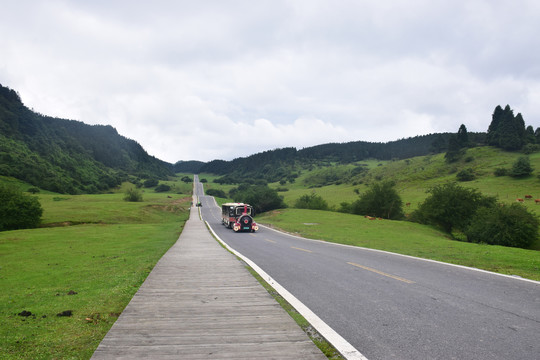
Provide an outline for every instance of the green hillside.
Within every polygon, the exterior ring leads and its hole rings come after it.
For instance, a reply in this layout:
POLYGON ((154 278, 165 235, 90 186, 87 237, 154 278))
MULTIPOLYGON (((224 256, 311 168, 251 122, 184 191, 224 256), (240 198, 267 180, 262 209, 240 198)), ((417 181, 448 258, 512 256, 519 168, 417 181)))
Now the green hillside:
POLYGON ((19 96, 15 91, 0 85, 0 175, 14 177, 46 190, 62 193, 94 193, 116 187, 124 180, 150 177, 163 178, 173 175, 172 165, 150 156, 136 141, 120 136, 112 126, 88 125, 78 121, 53 118, 36 113, 25 107, 19 96))
POLYGON ((404 203, 410 203, 405 212, 413 211, 427 196, 426 191, 432 186, 449 181, 457 181, 456 175, 463 169, 472 169, 476 176, 476 180, 461 182, 461 185, 478 189, 484 194, 498 197, 499 201, 505 203, 514 202, 518 198, 522 198, 526 195, 532 195, 533 199, 523 202, 526 206, 540 215, 540 204, 536 206, 534 200, 540 198, 540 152, 530 154, 529 158, 534 169, 533 175, 525 178, 513 178, 509 176, 494 176, 495 170, 502 168, 510 169, 521 153, 503 151, 497 148, 484 146, 468 149, 462 160, 450 164, 445 161, 444 154, 421 156, 403 160, 387 161, 370 160, 353 164, 343 165, 338 164, 318 167, 301 171, 295 182, 282 185, 277 182, 269 184, 274 188, 284 190, 279 193, 284 196, 285 202, 290 206, 302 195, 314 192, 327 200, 330 205, 337 208, 341 202, 349 202, 358 198, 358 193, 364 192, 371 183, 382 180, 392 180, 396 182, 396 187, 404 203), (358 166, 362 166, 367 170, 354 176, 346 183, 334 184, 319 186, 322 181, 317 182, 327 173, 346 173, 358 166))

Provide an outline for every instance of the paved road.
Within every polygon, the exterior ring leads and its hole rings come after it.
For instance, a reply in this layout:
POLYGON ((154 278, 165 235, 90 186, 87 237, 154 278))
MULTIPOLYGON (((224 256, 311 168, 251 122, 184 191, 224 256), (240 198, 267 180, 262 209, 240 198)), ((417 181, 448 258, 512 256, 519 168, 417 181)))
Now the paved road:
MULTIPOLYGON (((540 359, 540 283, 501 276, 495 274, 366 249, 343 246, 289 236, 263 227, 258 233, 235 233, 221 225, 219 211, 212 197, 201 196, 204 218, 227 244, 253 261, 301 301, 369 359, 540 359)), ((203 194, 202 187, 198 187, 199 194, 203 194)))

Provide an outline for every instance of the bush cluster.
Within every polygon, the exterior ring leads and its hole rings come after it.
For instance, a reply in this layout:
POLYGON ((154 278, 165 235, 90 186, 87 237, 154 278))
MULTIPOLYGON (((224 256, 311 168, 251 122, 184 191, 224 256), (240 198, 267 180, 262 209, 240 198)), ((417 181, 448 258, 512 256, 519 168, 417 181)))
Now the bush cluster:
MULTIPOLYGON (((357 201, 353 202, 349 209, 352 213, 360 215, 366 215, 388 219, 400 219, 404 217, 403 208, 403 203, 401 198, 395 189, 395 183, 390 181, 382 181, 371 185, 367 191, 360 195, 360 197, 357 201)), ((343 211, 347 208, 346 204, 341 204, 343 211)))
POLYGON ((466 235, 469 242, 527 248, 531 246, 536 240, 540 223, 537 216, 529 211, 522 204, 513 204, 509 206, 498 205, 495 198, 483 195, 475 189, 465 188, 455 183, 448 183, 433 187, 428 191, 429 195, 426 199, 412 215, 412 220, 421 223, 434 225, 439 227, 451 235, 453 231, 458 231, 466 235))
POLYGON ((282 196, 279 196, 276 190, 272 189, 266 185, 257 185, 243 184, 235 188, 234 188, 229 191, 229 195, 234 201, 248 203, 253 207, 256 213, 259 213, 286 207, 282 196))
POLYGON ((308 195, 308 194, 304 195, 297 199, 295 203, 295 207, 301 209, 324 210, 328 210, 329 208, 327 201, 323 199, 320 195, 315 195, 317 194, 313 193, 308 195))
POLYGON ((141 202, 143 201, 143 197, 141 191, 135 188, 129 188, 125 193, 124 200, 130 202, 141 202))
POLYGON ((16 188, 5 186, 0 184, 0 231, 12 230, 30 228, 34 228, 40 225, 43 210, 39 201, 36 197, 25 194, 16 188))
POLYGON ((159 184, 155 189, 154 191, 157 192, 166 192, 171 190, 171 187, 169 185, 163 184, 159 184))
POLYGON ((226 198, 227 197, 225 192, 223 190, 215 189, 209 189, 207 190, 206 191, 206 195, 222 198, 226 198))

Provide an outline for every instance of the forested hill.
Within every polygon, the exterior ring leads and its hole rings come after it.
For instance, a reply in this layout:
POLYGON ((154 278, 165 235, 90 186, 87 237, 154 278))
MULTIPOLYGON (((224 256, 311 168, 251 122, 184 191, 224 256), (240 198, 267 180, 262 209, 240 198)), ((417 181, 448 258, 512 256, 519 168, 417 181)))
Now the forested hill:
POLYGON ((50 117, 33 112, 25 106, 16 92, 0 84, 0 175, 14 177, 30 183, 41 188, 62 193, 91 193, 114 187, 130 177, 141 178, 162 178, 172 174, 172 165, 151 156, 136 141, 122 137, 112 126, 88 125, 81 122, 50 117))
MULTIPOLYGON (((385 143, 378 143, 359 141, 343 143, 330 143, 301 149, 291 148, 285 148, 267 151, 242 158, 238 158, 231 161, 215 160, 202 165, 198 170, 204 172, 230 176, 233 181, 240 177, 257 179, 261 178, 270 181, 276 181, 293 177, 297 168, 318 164, 336 162, 344 164, 370 159, 386 160, 397 159, 402 159, 434 153, 447 152, 449 139, 456 134, 446 133, 439 133, 408 138, 385 143)), ((469 142, 476 144, 485 144, 486 133, 469 133, 469 142)))

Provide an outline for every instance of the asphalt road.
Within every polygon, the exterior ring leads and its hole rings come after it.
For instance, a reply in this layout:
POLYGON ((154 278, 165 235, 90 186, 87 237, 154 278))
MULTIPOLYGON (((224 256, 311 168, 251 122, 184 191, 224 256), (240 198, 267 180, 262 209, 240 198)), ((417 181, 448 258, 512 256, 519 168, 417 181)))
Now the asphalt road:
POLYGON ((220 237, 230 246, 253 261, 309 308, 365 356, 369 359, 540 359, 540 283, 434 262, 389 253, 298 238, 262 227, 257 233, 235 233, 221 224, 220 211, 212 197, 203 196, 202 185, 198 184, 203 217, 220 237))

